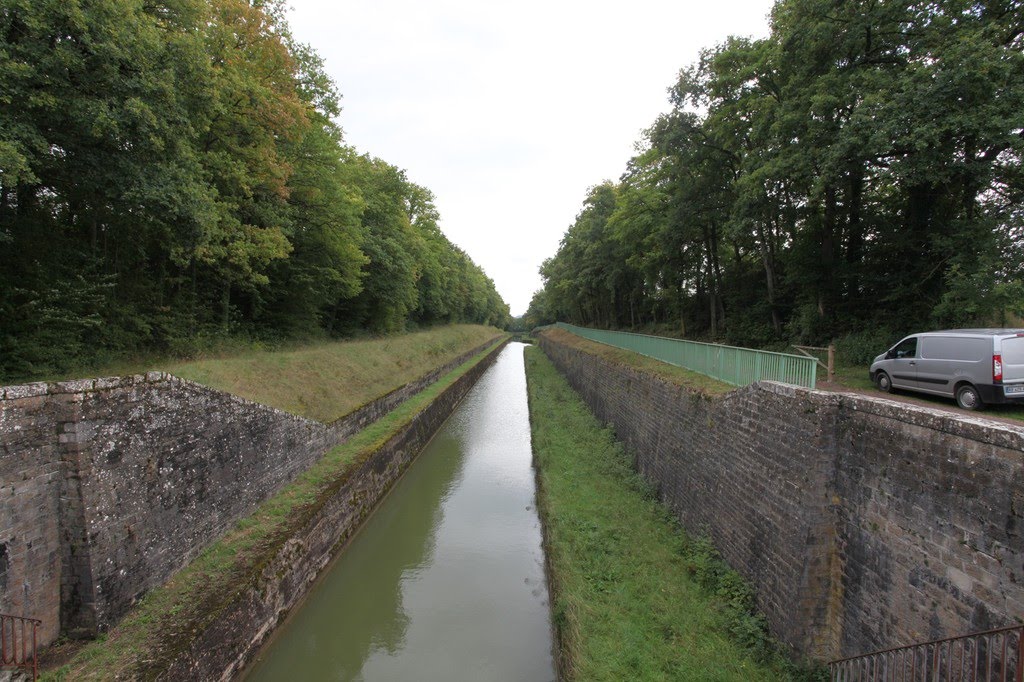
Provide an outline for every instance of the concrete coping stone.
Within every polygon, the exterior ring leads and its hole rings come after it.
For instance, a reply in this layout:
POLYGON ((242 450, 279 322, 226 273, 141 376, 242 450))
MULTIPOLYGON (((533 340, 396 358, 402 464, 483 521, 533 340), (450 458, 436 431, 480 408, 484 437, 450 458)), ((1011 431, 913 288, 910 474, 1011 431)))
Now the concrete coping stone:
POLYGON ((63 395, 106 390, 146 383, 157 383, 169 381, 172 377, 164 372, 149 372, 144 374, 71 380, 55 382, 38 382, 0 387, 0 400, 12 400, 51 395, 63 395))
POLYGON ((93 390, 95 385, 95 381, 91 379, 84 379, 80 380, 75 380, 56 382, 48 385, 48 394, 62 394, 87 392, 93 390))
POLYGON ((36 382, 27 384, 12 386, 8 386, 4 388, 4 397, 11 400, 46 395, 48 392, 48 385, 44 382, 36 382))
POLYGON ((756 384, 759 388, 781 395, 805 397, 815 401, 832 404, 844 409, 863 412, 890 419, 959 436, 1013 450, 1024 451, 1024 427, 988 419, 980 415, 969 415, 953 413, 944 410, 901 402, 881 397, 867 396, 854 393, 821 391, 766 381, 756 384))

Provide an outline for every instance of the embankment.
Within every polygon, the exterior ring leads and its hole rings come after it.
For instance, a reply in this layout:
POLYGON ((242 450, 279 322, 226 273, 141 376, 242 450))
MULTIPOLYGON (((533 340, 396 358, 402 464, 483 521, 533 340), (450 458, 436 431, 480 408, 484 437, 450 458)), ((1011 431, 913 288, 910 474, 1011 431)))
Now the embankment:
POLYGON ((468 351, 439 369, 372 401, 329 425, 299 417, 159 372, 129 377, 31 384, 0 388, 0 610, 42 619, 41 644, 51 642, 60 634, 88 637, 111 627, 142 594, 165 581, 237 521, 337 445, 478 352, 483 346, 468 351))
POLYGON ((707 532, 728 562, 756 586, 758 605, 777 636, 801 652, 822 659, 1015 623, 1024 612, 1024 428, 863 396, 820 392, 764 382, 714 398, 691 392, 674 382, 605 358, 601 347, 557 330, 540 334, 540 346, 602 421, 612 424, 643 475, 691 532, 707 532))

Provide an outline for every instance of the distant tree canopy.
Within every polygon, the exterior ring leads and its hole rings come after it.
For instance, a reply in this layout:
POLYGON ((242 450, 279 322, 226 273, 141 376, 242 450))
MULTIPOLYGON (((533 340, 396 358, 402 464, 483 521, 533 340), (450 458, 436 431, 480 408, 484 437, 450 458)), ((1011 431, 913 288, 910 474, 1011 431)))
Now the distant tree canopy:
POLYGON ((968 1, 780 0, 773 9, 770 36, 762 40, 732 39, 703 53, 697 64, 682 71, 670 93, 671 111, 655 120, 619 182, 594 186, 556 254, 541 267, 545 288, 536 295, 526 318, 535 325, 557 319, 607 327, 670 325, 683 334, 757 345, 795 339, 814 343, 853 333, 887 336, 914 329, 1006 322, 1007 314, 1021 314, 1024 303, 1024 7, 1018 0, 968 1))
POLYGON ((379 333, 418 324, 464 321, 504 325, 509 311, 482 270, 440 233, 432 195, 393 166, 348 149, 333 119, 339 114, 339 95, 311 48, 294 42, 285 21, 283 1, 211 0, 0 0, 0 378, 59 370, 107 351, 184 350, 203 337, 234 334, 273 338, 368 329, 379 333))

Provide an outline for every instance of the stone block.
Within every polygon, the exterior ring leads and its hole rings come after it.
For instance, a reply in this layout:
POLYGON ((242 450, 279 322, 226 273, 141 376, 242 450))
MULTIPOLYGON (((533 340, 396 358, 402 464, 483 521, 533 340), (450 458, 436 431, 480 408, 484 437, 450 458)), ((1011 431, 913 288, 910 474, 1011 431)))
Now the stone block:
POLYGON ((105 377, 95 379, 95 384, 94 386, 96 390, 108 390, 118 388, 125 385, 124 378, 120 377, 105 377))
POLYGON ((47 383, 40 382, 13 386, 7 386, 4 390, 4 396, 6 400, 14 400, 46 395, 48 391, 47 383))
POLYGON ((81 380, 76 380, 57 382, 49 384, 49 392, 52 394, 70 394, 87 392, 93 390, 95 383, 93 379, 83 379, 81 380))

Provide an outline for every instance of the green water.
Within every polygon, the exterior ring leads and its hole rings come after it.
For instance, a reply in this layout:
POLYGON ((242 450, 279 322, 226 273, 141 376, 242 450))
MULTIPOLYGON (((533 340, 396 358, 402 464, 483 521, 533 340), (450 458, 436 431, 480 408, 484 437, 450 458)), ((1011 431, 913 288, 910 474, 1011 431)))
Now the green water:
POLYGON ((539 520, 536 511, 522 343, 507 346, 348 547, 263 651, 244 679, 248 682, 293 680, 540 681, 556 679, 539 520))

